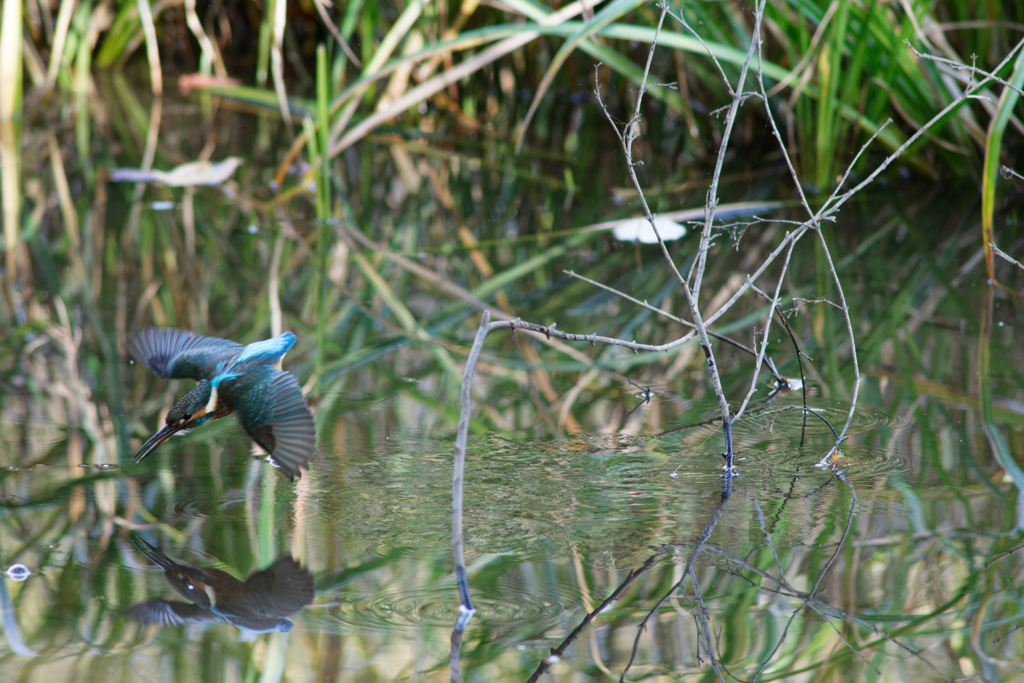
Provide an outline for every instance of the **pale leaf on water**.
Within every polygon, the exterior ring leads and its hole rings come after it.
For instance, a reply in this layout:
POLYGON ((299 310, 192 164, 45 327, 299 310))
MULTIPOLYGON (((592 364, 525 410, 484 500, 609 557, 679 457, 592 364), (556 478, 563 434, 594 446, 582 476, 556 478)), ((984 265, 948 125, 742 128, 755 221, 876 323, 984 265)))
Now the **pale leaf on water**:
MULTIPOLYGON (((649 221, 645 218, 636 218, 616 226, 613 231, 614 237, 620 241, 629 242, 634 242, 638 241, 645 244, 658 244, 658 238, 649 221)), ((655 217, 654 222, 663 241, 673 241, 682 238, 686 233, 686 227, 668 218, 660 217, 655 217)))
POLYGON ((221 161, 213 163, 206 161, 191 162, 177 167, 169 171, 147 171, 142 169, 128 168, 119 168, 111 169, 111 180, 115 182, 158 182, 168 186, 181 187, 205 185, 210 186, 220 185, 231 177, 244 159, 238 157, 229 157, 221 161))

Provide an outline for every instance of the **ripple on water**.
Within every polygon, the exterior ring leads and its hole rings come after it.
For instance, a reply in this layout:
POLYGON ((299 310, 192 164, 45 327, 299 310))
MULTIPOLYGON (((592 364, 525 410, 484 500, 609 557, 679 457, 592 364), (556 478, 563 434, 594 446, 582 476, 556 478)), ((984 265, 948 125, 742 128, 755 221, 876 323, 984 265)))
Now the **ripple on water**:
MULTIPOLYGON (((749 411, 746 418, 734 424, 733 433, 738 447, 755 447, 776 444, 785 444, 789 447, 802 448, 812 457, 822 458, 835 441, 835 433, 841 432, 849 416, 849 406, 844 404, 828 407, 810 405, 813 413, 805 416, 798 395, 789 397, 785 404, 777 400, 749 411)), ((912 416, 907 414, 890 415, 865 406, 857 406, 846 432, 847 439, 846 444, 867 442, 876 436, 884 436, 886 440, 894 432, 912 421, 912 416)))
MULTIPOLYGON (((459 615, 460 600, 455 586, 449 582, 438 585, 360 593, 347 592, 340 595, 341 606, 330 613, 308 613, 303 619, 305 628, 332 632, 372 630, 378 632, 414 631, 424 626, 450 628, 459 615)), ((569 608, 562 600, 548 596, 543 598, 524 590, 502 586, 500 597, 474 591, 473 602, 476 611, 474 619, 506 633, 526 626, 534 630, 542 630, 557 623, 559 616, 569 608)))
POLYGON ((416 546, 400 545, 397 538, 387 538, 380 536, 373 538, 346 538, 341 546, 341 554, 351 563, 363 563, 374 564, 380 561, 391 562, 420 554, 424 548, 439 549, 450 547, 448 538, 438 531, 436 541, 425 538, 422 545, 416 546))
POLYGON ((192 520, 208 516, 201 511, 199 505, 202 504, 208 507, 209 501, 208 499, 200 503, 199 497, 183 497, 175 499, 172 513, 174 517, 184 520, 192 520))
MULTIPOLYGON (((515 439, 493 434, 470 438, 465 483, 465 530, 469 555, 505 554, 524 558, 561 558, 578 552, 589 567, 638 557, 653 545, 685 542, 700 533, 708 514, 722 497, 722 430, 714 419, 685 428, 647 436, 589 435, 561 439, 515 439)), ((349 563, 406 558, 411 547, 424 552, 447 549, 451 509, 451 439, 418 439, 375 445, 360 454, 332 460, 310 473, 318 522, 333 529, 349 563)), ((740 547, 749 542, 750 517, 756 506, 787 518, 787 542, 800 542, 835 498, 849 495, 846 486, 830 471, 813 467, 833 445, 834 436, 821 420, 809 419, 804 434, 798 398, 773 401, 737 424, 735 432, 740 473, 719 528, 727 547, 740 547)), ((895 472, 899 461, 886 459, 884 451, 863 447, 864 437, 859 436, 844 445, 843 471, 857 487, 871 485, 895 472)), ((865 429, 891 423, 883 416, 865 409, 856 426, 865 429)), ((841 428, 847 412, 838 406, 824 414, 841 428)))
MULTIPOLYGON (((848 433, 853 434, 871 432, 883 427, 896 429, 912 421, 913 416, 905 412, 890 415, 862 403, 857 406, 850 423, 848 433)), ((841 430, 849 415, 849 404, 844 402, 825 406, 821 398, 808 401, 809 408, 829 422, 837 431, 841 430)), ((784 410, 787 414, 784 422, 802 424, 802 403, 799 394, 790 394, 783 404, 766 406, 759 412, 761 417, 768 414, 779 415, 784 410)), ((819 418, 811 417, 809 421, 817 422, 825 431, 831 431, 819 418)))

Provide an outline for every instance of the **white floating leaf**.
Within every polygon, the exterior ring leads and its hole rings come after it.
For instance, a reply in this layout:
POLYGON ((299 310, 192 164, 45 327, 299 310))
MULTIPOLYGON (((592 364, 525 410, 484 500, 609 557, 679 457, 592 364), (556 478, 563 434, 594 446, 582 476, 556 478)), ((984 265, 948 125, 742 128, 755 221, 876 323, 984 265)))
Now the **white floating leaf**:
MULTIPOLYGON (((629 242, 638 241, 645 244, 654 244, 658 243, 657 235, 646 218, 636 218, 616 226, 613 231, 613 236, 620 241, 629 242)), ((678 240, 686 234, 686 227, 670 219, 662 217, 655 217, 654 221, 661 236, 664 241, 678 240)))
POLYGON ((149 170, 130 168, 116 168, 110 170, 111 180, 115 182, 160 182, 167 186, 182 187, 204 185, 214 186, 222 184, 232 176, 237 168, 244 160, 239 157, 229 157, 219 162, 200 161, 187 163, 169 171, 149 170))

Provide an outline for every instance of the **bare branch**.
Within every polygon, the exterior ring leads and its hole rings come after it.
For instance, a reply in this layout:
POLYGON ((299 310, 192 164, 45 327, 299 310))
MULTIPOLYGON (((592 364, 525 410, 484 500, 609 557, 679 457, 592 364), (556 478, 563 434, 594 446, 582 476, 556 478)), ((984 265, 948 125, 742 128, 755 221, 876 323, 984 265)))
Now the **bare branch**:
MULTIPOLYGON (((694 329, 694 323, 671 314, 644 301, 640 301, 616 289, 571 271, 563 270, 565 274, 584 281, 597 287, 621 297, 637 305, 652 311, 664 317, 694 329)), ((726 343, 756 358, 757 354, 753 349, 727 336, 708 331, 708 335, 726 343)), ((691 334, 684 337, 687 341, 695 335, 691 334)), ((777 379, 782 379, 774 372, 774 367, 772 370, 777 379)))
POLYGON ((750 63, 755 53, 759 52, 761 40, 760 36, 761 24, 766 0, 761 0, 755 4, 754 23, 751 45, 741 68, 736 90, 729 89, 734 93, 726 121, 721 143, 705 205, 706 216, 704 229, 701 238, 701 246, 697 259, 698 263, 694 277, 693 292, 694 298, 699 298, 701 284, 705 268, 707 251, 709 247, 712 227, 718 202, 717 195, 721 173, 738 110, 744 98, 742 94, 750 63))
POLYGON ((731 85, 725 73, 723 68, 717 58, 703 39, 701 35, 694 30, 684 19, 681 7, 678 15, 674 14, 663 5, 662 6, 665 11, 690 32, 704 47, 708 55, 716 66, 724 83, 729 91, 730 95, 735 95, 731 85))
POLYGON ((1003 178, 1006 179, 1016 178, 1020 180, 1024 180, 1024 176, 1023 176, 1007 166, 1003 165, 1000 169, 1000 172, 1003 178))
POLYGON ((466 575, 462 521, 465 462, 469 423, 472 410, 472 381, 476 365, 490 326, 490 313, 485 310, 465 366, 461 391, 460 416, 454 450, 454 459, 452 493, 452 532, 451 541, 453 561, 461 600, 461 615, 455 627, 456 632, 461 632, 474 613, 466 575))
POLYGON ((973 75, 980 75, 985 76, 990 80, 994 81, 1016 92, 1020 95, 1024 95, 1024 91, 1005 80, 994 76, 995 71, 990 73, 976 67, 967 65, 953 60, 923 53, 917 50, 906 38, 903 42, 911 49, 918 58, 937 62, 948 67, 954 71, 966 71, 973 75))
POLYGON ((752 375, 750 388, 739 408, 732 419, 737 420, 743 415, 749 402, 757 389, 757 382, 760 371, 763 364, 768 344, 770 329, 779 300, 782 285, 785 280, 785 275, 788 269, 794 245, 791 242, 777 283, 774 297, 772 297, 760 348, 752 375))
POLYGON ((815 217, 819 220, 826 216, 834 215, 838 209, 857 193, 873 181, 907 149, 912 145, 932 127, 982 88, 987 83, 997 79, 990 73, 997 73, 1010 63, 1024 46, 1024 40, 1021 40, 993 70, 977 83, 972 82, 961 94, 908 138, 906 142, 884 160, 871 174, 855 187, 837 198, 826 202, 819 210, 815 217))
MULTIPOLYGON (((638 134, 640 104, 638 100, 636 117, 620 133, 600 96, 600 90, 595 67, 595 93, 599 105, 616 131, 622 145, 629 175, 643 207, 645 215, 656 235, 664 257, 681 285, 689 306, 695 329, 700 339, 707 363, 711 383, 723 415, 723 432, 725 439, 725 473, 730 476, 735 473, 733 465, 733 451, 730 409, 721 386, 721 382, 706 328, 699 311, 696 294, 691 292, 688 282, 678 270, 659 231, 636 174, 632 154, 632 142, 638 134)), ((648 73, 660 29, 668 9, 662 5, 662 12, 644 73, 648 73)), ((706 208, 705 233, 702 237, 702 250, 710 241, 710 227, 713 220, 713 207, 710 214, 706 208)), ((727 146, 726 139, 719 153, 718 171, 711 190, 716 190, 716 185, 727 146)), ((647 79, 640 86, 641 97, 647 79)), ((760 4, 763 11, 764 0, 760 4)))
POLYGON ((997 247, 994 242, 990 242, 989 245, 992 250, 999 256, 1005 260, 1015 265, 1020 268, 1024 269, 1024 264, 1022 264, 997 247))

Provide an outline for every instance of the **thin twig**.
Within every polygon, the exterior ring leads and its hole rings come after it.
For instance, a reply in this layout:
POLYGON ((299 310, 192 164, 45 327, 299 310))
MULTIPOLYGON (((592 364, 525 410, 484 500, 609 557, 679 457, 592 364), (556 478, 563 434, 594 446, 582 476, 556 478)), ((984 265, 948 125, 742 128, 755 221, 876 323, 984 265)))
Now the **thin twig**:
POLYGON ((839 433, 830 422, 821 412, 822 409, 811 408, 809 407, 805 409, 800 406, 785 406, 775 410, 764 411, 756 414, 760 417, 793 410, 800 410, 806 414, 813 415, 817 417, 827 425, 837 440, 839 439, 839 433))
POLYGON ((749 402, 757 389, 757 380, 764 360, 768 345, 771 324, 774 318, 774 313, 777 308, 782 287, 795 243, 791 243, 782 268, 782 273, 778 279, 774 297, 771 298, 761 345, 756 361, 751 380, 751 385, 746 396, 732 419, 737 420, 743 415, 749 402))
POLYGON ((809 217, 813 219, 814 213, 811 209, 798 174, 784 142, 771 110, 769 97, 764 85, 763 70, 763 60, 760 49, 760 40, 756 42, 758 49, 758 62, 757 75, 758 85, 767 118, 771 126, 773 134, 778 144, 788 168, 801 202, 809 217))
POLYGON ((796 312, 801 308, 808 305, 817 304, 826 304, 841 310, 839 305, 828 299, 806 299, 799 297, 793 297, 792 301, 795 303, 800 302, 798 305, 794 306, 786 311, 788 313, 796 312))
POLYGON ((888 117, 869 139, 865 144, 861 146, 851 163, 848 166, 844 174, 829 199, 829 201, 832 201, 846 182, 860 158, 883 130, 893 121, 888 117))
POLYGON ((324 5, 324 0, 312 0, 318 13, 336 40, 341 46, 347 57, 356 67, 361 69, 363 65, 346 41, 341 35, 338 29, 331 20, 324 5))
POLYGON ((731 96, 735 94, 724 70, 719 61, 713 52, 703 39, 703 37, 692 28, 685 20, 680 7, 680 13, 677 15, 666 9, 667 13, 672 17, 689 31, 703 46, 718 70, 722 80, 726 86, 731 96))
POLYGON ((717 193, 725 158, 738 110, 744 98, 744 85, 751 61, 755 53, 759 53, 761 41, 760 36, 761 24, 766 0, 761 0, 755 4, 754 21, 751 43, 741 69, 735 91, 730 87, 733 97, 726 120, 710 188, 709 187, 705 204, 706 218, 697 259, 697 265, 694 277, 693 296, 698 299, 704 273, 707 253, 710 247, 712 227, 718 202, 717 193))
MULTIPOLYGON (((680 273, 659 231, 636 174, 631 144, 639 135, 640 112, 646 79, 663 22, 668 9, 663 5, 658 27, 651 45, 633 119, 626 126, 624 131, 619 130, 606 107, 601 99, 597 69, 600 65, 595 66, 595 93, 598 103, 619 139, 627 165, 627 170, 644 210, 644 214, 654 231, 666 261, 682 286, 691 314, 694 325, 704 351, 711 383, 723 415, 723 433, 725 440, 725 475, 730 476, 735 474, 730 408, 723 391, 717 366, 704 322, 700 313, 696 287, 692 293, 688 281, 680 273)), ((697 259, 702 259, 704 250, 710 242, 710 227, 713 220, 714 206, 705 207, 706 214, 705 234, 701 241, 701 253, 697 259)), ((717 181, 727 148, 728 136, 726 136, 720 149, 718 167, 709 195, 717 191, 717 181)), ((735 117, 735 106, 730 112, 735 117)), ((702 273, 703 262, 698 273, 702 273)))
POLYGON ((996 254, 1005 260, 1015 265, 1020 268, 1024 269, 1024 264, 1022 264, 997 247, 994 242, 990 242, 989 246, 994 252, 996 254))
MULTIPOLYGON (((912 145, 932 127, 949 113, 969 99, 987 83, 996 78, 989 73, 985 78, 977 83, 972 83, 955 99, 910 136, 901 146, 891 154, 870 174, 859 184, 833 201, 831 199, 823 205, 815 216, 820 221, 825 217, 833 215, 852 197, 873 181, 907 149, 912 145)), ((1010 63, 1024 46, 1024 39, 1015 46, 991 73, 997 73, 1010 63)))
POLYGON ((460 402, 460 416, 454 450, 454 459, 452 493, 452 536, 451 540, 453 560, 463 612, 455 629, 461 630, 474 612, 469 592, 465 566, 463 530, 462 526, 465 461, 470 416, 472 411, 472 381, 475 367, 490 327, 490 313, 485 310, 482 315, 482 319, 468 357, 464 371, 460 402))
MULTIPOLYGON (((515 316, 485 302, 447 278, 405 256, 389 251, 359 231, 343 223, 342 235, 346 236, 381 255, 406 270, 481 311, 488 310, 493 318, 504 320, 516 320, 515 316)), ((592 368, 598 367, 594 361, 578 350, 557 340, 546 337, 543 342, 579 362, 592 368)), ((612 370, 605 368, 604 372, 609 372, 621 380, 625 379, 612 370)), ((689 340, 691 336, 676 341, 674 345, 677 346, 689 340)))
POLYGON ((849 308, 829 250, 821 229, 816 231, 830 272, 837 289, 850 343, 850 356, 853 364, 854 378, 853 393, 847 419, 833 447, 821 462, 826 461, 839 446, 852 422, 853 416, 856 408, 860 385, 862 380, 858 362, 853 324, 849 314, 849 308))
POLYGON ((973 75, 982 75, 1016 92, 1020 95, 1024 96, 1024 90, 1003 79, 994 76, 995 71, 990 73, 976 67, 967 65, 953 60, 923 53, 917 50, 909 41, 905 39, 904 44, 911 49, 918 58, 933 61, 946 66, 955 71, 966 71, 973 75))
MULTIPOLYGON (((899 154, 907 145, 903 146, 887 159, 868 179, 849 191, 837 200, 834 194, 816 213, 812 211, 803 192, 802 187, 774 120, 768 98, 763 82, 763 67, 760 55, 760 39, 757 40, 759 58, 758 79, 765 110, 795 183, 798 192, 809 216, 808 227, 812 227, 817 233, 828 264, 829 270, 839 293, 840 305, 847 327, 854 372, 854 381, 853 394, 846 423, 829 452, 818 464, 826 462, 842 441, 851 422, 856 408, 861 378, 856 350, 856 345, 852 322, 841 284, 820 226, 821 221, 826 217, 834 215, 838 208, 877 175, 881 169, 899 154)), ((923 132, 922 128, 912 138, 919 137, 923 132)), ((926 125, 931 125, 938 119, 934 119, 926 125)), ((867 144, 875 140, 873 135, 867 144)), ((1024 40, 1017 46, 1024 45, 1024 40)), ((861 151, 867 148, 866 144, 861 151)))
POLYGON ((801 356, 805 355, 800 347, 795 335, 792 330, 781 309, 776 309, 776 312, 779 317, 781 323, 784 327, 790 337, 795 349, 800 373, 803 405, 803 410, 808 411, 807 401, 806 380, 801 356))
MULTIPOLYGON (((633 303, 674 321, 694 329, 695 325, 691 322, 676 316, 645 301, 641 301, 618 290, 569 270, 562 270, 566 275, 585 281, 592 285, 621 297, 633 303)), ((724 335, 708 331, 708 335, 726 343, 756 358, 757 354, 754 350, 742 343, 724 335)), ((775 371, 773 366, 772 371, 777 380, 783 380, 775 371)))

